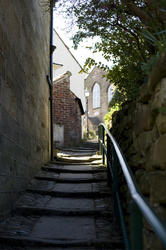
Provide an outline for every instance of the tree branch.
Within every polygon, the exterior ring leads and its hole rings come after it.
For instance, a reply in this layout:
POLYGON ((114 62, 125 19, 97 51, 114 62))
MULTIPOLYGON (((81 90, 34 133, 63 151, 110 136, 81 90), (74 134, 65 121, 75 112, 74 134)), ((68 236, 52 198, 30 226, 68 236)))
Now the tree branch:
POLYGON ((129 0, 121 0, 122 2, 128 9, 131 13, 133 15, 139 18, 143 25, 147 27, 148 26, 149 28, 152 22, 152 18, 144 11, 140 8, 135 5, 134 3, 129 0))
POLYGON ((135 33, 130 30, 120 23, 118 21, 118 19, 116 24, 118 24, 116 25, 122 28, 124 30, 130 34, 134 37, 137 44, 138 49, 140 53, 140 54, 144 61, 146 61, 146 59, 143 53, 142 52, 140 45, 139 38, 135 33))

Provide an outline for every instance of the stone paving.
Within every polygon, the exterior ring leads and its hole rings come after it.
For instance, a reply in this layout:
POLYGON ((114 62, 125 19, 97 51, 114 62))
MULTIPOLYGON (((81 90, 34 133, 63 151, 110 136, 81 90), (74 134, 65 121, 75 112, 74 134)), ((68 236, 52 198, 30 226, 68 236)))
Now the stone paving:
POLYGON ((113 215, 113 206, 111 196, 111 191, 107 184, 107 177, 106 168, 101 165, 101 161, 99 156, 94 154, 94 150, 92 155, 92 150, 89 151, 82 148, 72 152, 68 150, 60 153, 60 160, 45 165, 31 182, 27 190, 17 203, 12 214, 7 220, 0 224, 0 250, 48 250, 61 250, 65 249, 70 250, 91 250, 98 249, 105 250, 109 249, 120 250, 124 249, 120 229, 118 229, 113 215), (97 158, 98 165, 94 164, 97 158), (62 161, 65 157, 65 162, 62 161))

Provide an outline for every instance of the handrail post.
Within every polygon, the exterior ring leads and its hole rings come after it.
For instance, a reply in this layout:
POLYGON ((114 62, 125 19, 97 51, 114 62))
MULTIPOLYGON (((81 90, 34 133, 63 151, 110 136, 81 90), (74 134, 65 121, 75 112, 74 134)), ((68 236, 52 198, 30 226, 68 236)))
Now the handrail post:
POLYGON ((112 158, 113 170, 113 184, 114 200, 114 208, 115 216, 119 225, 120 225, 119 216, 118 210, 119 211, 117 202, 116 193, 118 193, 118 188, 119 190, 118 183, 118 179, 119 165, 118 158, 115 150, 113 146, 112 148, 112 154, 113 160, 112 158))
MULTIPOLYGON (((104 146, 105 143, 105 131, 103 126, 101 127, 102 133, 102 142, 104 146)), ((102 157, 103 165, 105 165, 105 154, 102 146, 102 157)))
POLYGON ((113 187, 115 192, 118 192, 118 175, 119 165, 117 156, 114 148, 112 148, 113 154, 113 176, 114 178, 113 183, 113 187))
POLYGON ((107 173, 108 183, 109 187, 111 184, 111 171, 110 167, 111 161, 111 141, 109 136, 108 135, 107 133, 107 173))
POLYGON ((102 154, 102 148, 101 141, 99 140, 103 139, 101 137, 101 124, 98 128, 98 134, 99 148, 99 152, 101 156, 102 154))
POLYGON ((130 237, 131 245, 132 249, 142 250, 143 248, 143 244, 142 229, 143 225, 142 220, 142 214, 139 209, 136 203, 132 200, 130 203, 130 237))

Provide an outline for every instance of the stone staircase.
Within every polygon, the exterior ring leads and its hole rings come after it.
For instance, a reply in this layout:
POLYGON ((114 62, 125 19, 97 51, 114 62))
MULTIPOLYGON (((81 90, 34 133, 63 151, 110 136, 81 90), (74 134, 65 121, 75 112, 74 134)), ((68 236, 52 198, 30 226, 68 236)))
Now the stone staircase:
POLYGON ((58 153, 55 161, 43 166, 41 170, 31 182, 27 190, 17 203, 13 212, 10 218, 0 224, 0 250, 48 250, 61 250, 65 249, 70 250, 92 250, 96 249, 101 250, 120 250, 124 249, 120 230, 117 226, 113 214, 113 206, 111 196, 111 191, 107 184, 107 177, 106 168, 101 165, 101 157, 95 154, 94 148, 90 148, 80 147, 82 148, 67 149, 58 153))

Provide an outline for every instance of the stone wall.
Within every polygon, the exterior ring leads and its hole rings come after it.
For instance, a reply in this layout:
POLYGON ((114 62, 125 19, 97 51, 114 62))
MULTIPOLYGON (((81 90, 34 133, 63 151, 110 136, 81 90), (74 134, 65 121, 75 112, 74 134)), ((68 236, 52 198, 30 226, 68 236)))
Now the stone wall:
POLYGON ((29 180, 36 172, 40 165, 49 160, 49 88, 46 80, 46 76, 49 72, 49 13, 44 13, 44 9, 39 0, 17 0, 13 1, 9 0, 0 1, 0 94, 0 217, 1 219, 8 214, 15 201, 25 188, 29 180))
POLYGON ((76 145, 80 143, 81 141, 81 116, 83 113, 81 102, 81 100, 75 96, 75 95, 70 89, 70 78, 71 74, 72 73, 68 72, 58 77, 54 82, 53 92, 54 102, 54 130, 55 146, 63 146, 76 145))
MULTIPOLYGON (((113 123, 112 132, 119 143, 135 176, 143 194, 162 219, 166 221, 166 78, 157 77, 154 82, 154 78, 150 77, 148 83, 141 86, 139 98, 133 103, 125 103, 121 111, 114 113, 113 118, 113 123)), ((144 249, 149 250, 158 250, 162 249, 157 238, 153 234, 148 224, 144 222, 144 249)), ((151 77, 156 69, 156 67, 153 71, 151 77)))

